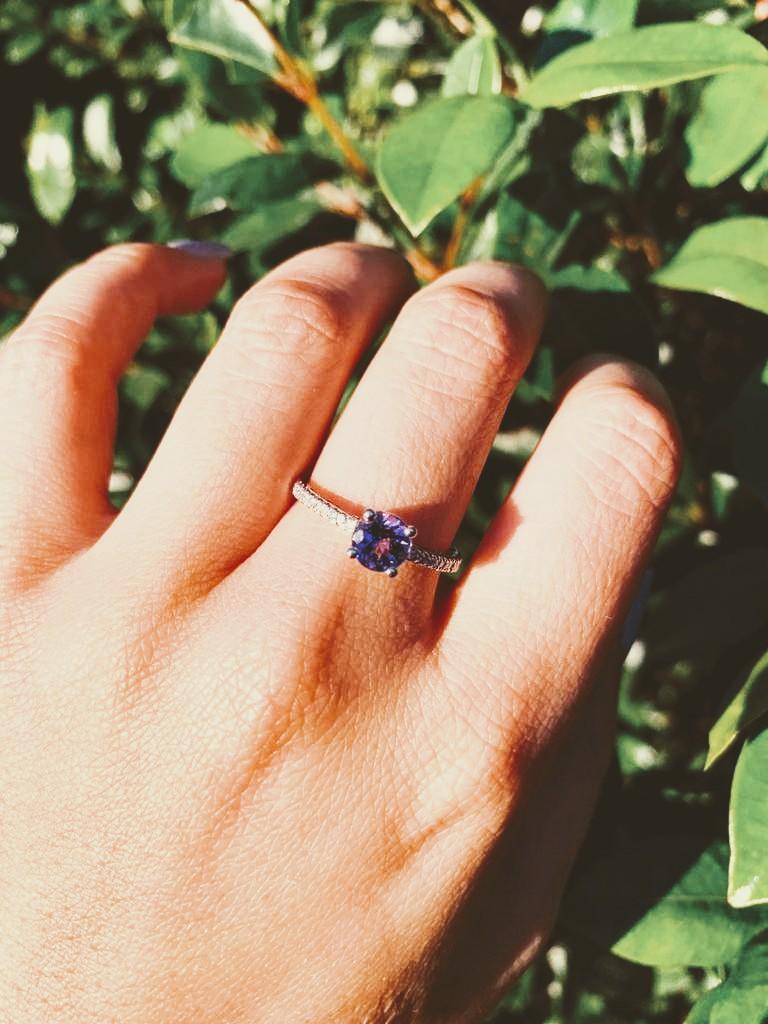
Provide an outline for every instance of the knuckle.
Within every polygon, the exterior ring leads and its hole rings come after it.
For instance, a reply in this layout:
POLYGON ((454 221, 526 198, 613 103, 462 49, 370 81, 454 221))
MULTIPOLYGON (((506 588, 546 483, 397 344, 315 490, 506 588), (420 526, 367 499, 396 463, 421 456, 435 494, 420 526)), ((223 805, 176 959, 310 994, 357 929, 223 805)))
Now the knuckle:
POLYGON ((527 347, 520 319, 513 305, 492 294, 485 293, 465 284, 454 282, 416 297, 411 308, 412 325, 409 329, 409 342, 412 338, 422 351, 427 350, 427 370, 431 373, 443 373, 452 381, 469 380, 475 388, 482 382, 494 394, 511 388, 525 361, 527 347))
POLYGON ((108 247, 94 254, 83 264, 83 268, 94 269, 110 268, 127 269, 141 269, 153 256, 157 251, 159 247, 149 243, 131 242, 125 242, 108 247))
POLYGON ((671 416, 644 393, 629 386, 613 386, 589 397, 590 405, 589 429, 596 446, 611 465, 610 477, 620 473, 627 483, 632 499, 639 494, 656 509, 665 506, 679 477, 681 461, 681 447, 676 427, 671 416))
POLYGON ((122 243, 99 252, 73 271, 79 277, 72 292, 95 304, 99 311, 108 310, 110 322, 114 324, 129 324, 140 314, 142 321, 147 320, 147 310, 151 313, 147 327, 157 312, 157 299, 153 285, 153 262, 160 247, 145 243, 122 243))
POLYGON ((144 276, 147 261, 156 247, 141 243, 126 243, 103 250, 69 270, 57 280, 3 347, 1 355, 5 369, 42 378, 41 383, 46 388, 49 372, 55 373, 60 387, 62 374, 69 378, 69 383, 78 389, 93 375, 94 366, 90 352, 94 323, 101 319, 112 328, 132 323, 140 313, 143 302, 138 302, 135 288, 131 287, 132 280, 144 276))
POLYGON ((252 289, 238 301, 232 315, 231 322, 237 346, 249 359, 255 356, 260 360, 267 354, 292 358, 300 356, 303 361, 324 364, 337 346, 337 339, 341 337, 349 324, 348 299, 332 285, 325 282, 290 277, 273 281, 252 289))
POLYGON ((92 376, 83 341, 84 322, 77 310, 64 307, 57 311, 42 311, 31 316, 19 327, 0 354, 3 370, 17 382, 21 380, 29 384, 35 394, 48 395, 54 389, 66 388, 69 393, 79 394, 85 390, 92 376))

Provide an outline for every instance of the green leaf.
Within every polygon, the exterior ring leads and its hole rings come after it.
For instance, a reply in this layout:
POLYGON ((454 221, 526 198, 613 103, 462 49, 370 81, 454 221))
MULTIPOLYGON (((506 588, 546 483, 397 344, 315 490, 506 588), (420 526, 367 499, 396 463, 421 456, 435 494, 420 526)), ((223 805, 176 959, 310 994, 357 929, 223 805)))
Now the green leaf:
POLYGON ((741 951, 726 980, 703 996, 696 1004, 693 1010, 686 1020, 686 1024, 765 1024, 768 1004, 768 932, 763 932, 750 939, 741 951))
POLYGON ((746 680, 710 730, 708 740, 708 753, 705 767, 708 768, 728 750, 737 738, 759 719, 768 714, 768 651, 751 670, 746 680))
POLYGON ((270 84, 263 74, 245 65, 232 61, 224 61, 207 53, 194 50, 178 50, 177 58, 181 74, 200 98, 204 100, 205 107, 230 122, 242 121, 246 122, 257 121, 266 125, 273 121, 274 113, 265 100, 264 87, 270 84))
POLYGON ((330 5, 322 22, 322 28, 312 56, 312 65, 317 71, 326 72, 333 68, 345 53, 356 46, 369 47, 372 34, 385 14, 385 10, 380 4, 373 4, 368 0, 350 0, 350 2, 330 5))
POLYGON ((655 283, 668 288, 704 292, 733 301, 768 314, 768 218, 746 216, 732 218, 699 228, 685 243, 672 260, 653 275, 652 279, 655 283))
POLYGON ((698 108, 686 128, 685 137, 689 152, 686 175, 689 182, 696 187, 713 187, 733 174, 757 152, 768 138, 768 117, 755 116, 755 110, 768 110, 768 65, 742 69, 718 76, 703 88, 698 108))
POLYGON ((277 64, 269 37, 261 28, 258 21, 245 5, 237 0, 198 0, 186 18, 175 26, 170 34, 170 40, 178 45, 242 63, 271 76, 277 69, 277 64))
POLYGON ((750 191, 755 191, 768 176, 768 145, 766 145, 757 155, 746 169, 745 169, 740 178, 740 183, 745 190, 750 191))
POLYGON ((545 35, 535 61, 535 67, 540 68, 560 54, 573 47, 592 39, 630 30, 633 26, 637 10, 638 0, 561 0, 544 20, 545 35))
POLYGON ((194 193, 190 201, 190 214, 199 215, 227 207, 233 210, 249 211, 260 202, 292 195, 311 184, 317 176, 319 161, 314 161, 305 153, 276 153, 251 156, 225 167, 206 178, 194 193))
POLYGON ((537 212, 528 208, 506 191, 496 206, 498 238, 494 255, 500 259, 512 262, 518 262, 530 267, 546 277, 558 260, 573 231, 581 219, 581 214, 576 210, 565 225, 553 225, 537 212))
POLYGON ((607 134, 597 133, 586 133, 576 144, 571 153, 571 169, 576 179, 588 185, 607 188, 620 193, 626 191, 626 177, 622 172, 621 164, 615 153, 615 143, 607 134))
POLYGON ((118 172, 122 165, 121 156, 115 138, 114 118, 112 97, 107 94, 103 94, 94 98, 86 107, 83 117, 83 135, 86 148, 92 159, 114 173, 118 172))
POLYGON ((750 65, 759 65, 768 62, 768 51, 751 37, 735 29, 702 24, 681 23, 665 25, 653 25, 591 41, 572 48, 548 63, 530 82, 519 98, 535 107, 562 107, 581 99, 626 91, 647 89, 704 77, 750 65))
POLYGON ((768 618, 768 549, 747 546, 700 564, 676 583, 658 593, 651 601, 645 632, 649 661, 655 666, 670 665, 677 661, 694 662, 703 666, 710 666, 730 648, 747 640, 763 628, 768 618))
POLYGON ((283 0, 276 12, 281 34, 287 48, 291 53, 300 54, 304 49, 301 29, 303 19, 306 14, 304 10, 305 0, 283 0))
POLYGON ((72 203, 76 190, 72 140, 73 118, 72 111, 67 108, 59 108, 50 112, 41 104, 36 109, 28 145, 26 169, 34 202, 41 215, 53 225, 60 223, 72 203))
POLYGON ((244 135, 231 126, 220 124, 206 124, 195 129, 183 138, 171 161, 170 168, 175 177, 189 187, 198 187, 210 175, 245 158, 254 156, 255 147, 244 135))
POLYGON ((169 32, 180 22, 188 17, 194 8, 197 0, 164 0, 163 5, 163 22, 169 32))
POLYGON ((732 906, 742 908, 768 903, 768 770, 768 728, 746 740, 739 756, 734 773, 729 804, 729 827, 731 851, 728 885, 728 899, 732 906))
POLYGON ((578 31, 592 37, 601 37, 631 29, 635 19, 638 4, 638 0, 561 0, 546 18, 545 25, 547 33, 565 30, 578 31))
POLYGON ((723 840, 701 848, 701 839, 693 836, 638 835, 634 833, 622 839, 577 872, 566 899, 565 920, 623 958, 649 966, 715 966, 731 962, 748 939, 768 924, 768 916, 759 909, 739 911, 726 901, 728 846, 723 840))
POLYGON ((504 97, 445 97, 433 101, 397 121, 388 133, 379 149, 377 161, 377 177, 387 198, 414 236, 419 235, 434 217, 491 167, 495 159, 514 134, 519 106, 504 97))
POLYGON ((16 31, 13 37, 9 40, 5 52, 5 57, 9 64, 21 64, 38 52, 45 43, 46 39, 44 32, 36 30, 22 32, 16 31))
POLYGON ((282 238, 294 233, 302 228, 315 216, 325 209, 316 199, 310 197, 298 197, 278 200, 264 204, 251 214, 235 221, 221 238, 234 251, 263 251, 282 238))
POLYGON ((157 367, 135 363, 129 367, 121 381, 121 392, 125 400, 142 412, 146 412, 169 387, 171 382, 168 373, 157 367))
POLYGON ((457 47, 447 65, 442 85, 442 95, 448 97, 463 95, 492 95, 500 92, 502 83, 501 63, 495 37, 479 34, 470 37, 457 47))

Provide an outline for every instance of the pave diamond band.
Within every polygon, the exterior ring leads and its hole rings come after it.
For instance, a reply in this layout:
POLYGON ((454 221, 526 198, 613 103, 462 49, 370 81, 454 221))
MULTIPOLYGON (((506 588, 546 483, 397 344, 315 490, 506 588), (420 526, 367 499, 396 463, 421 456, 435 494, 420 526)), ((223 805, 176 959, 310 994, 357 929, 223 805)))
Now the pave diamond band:
POLYGON ((417 529, 391 513, 366 509, 358 516, 346 512, 332 502, 322 497, 304 482, 298 480, 293 485, 292 492, 297 501, 339 526, 351 531, 352 541, 347 550, 349 557, 354 558, 365 568, 394 577, 402 562, 409 561, 440 573, 456 573, 463 559, 457 549, 453 548, 444 553, 431 551, 415 544, 413 540, 417 529))

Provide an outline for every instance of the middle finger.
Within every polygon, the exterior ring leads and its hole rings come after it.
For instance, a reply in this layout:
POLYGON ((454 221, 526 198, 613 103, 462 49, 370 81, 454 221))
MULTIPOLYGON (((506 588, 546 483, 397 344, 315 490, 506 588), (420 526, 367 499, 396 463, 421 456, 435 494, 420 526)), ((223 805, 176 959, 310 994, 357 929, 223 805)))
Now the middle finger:
MULTIPOLYGON (((511 395, 532 354, 541 327, 545 304, 544 289, 537 277, 523 269, 500 263, 472 264, 450 272, 409 300, 361 381, 325 445, 312 474, 312 484, 322 494, 354 514, 364 507, 394 512, 418 528, 418 544, 433 549, 447 549, 455 535, 511 395)), ((394 597, 390 582, 344 557, 349 540, 329 522, 307 523, 313 512, 298 506, 290 510, 269 539, 277 558, 285 565, 291 551, 302 551, 302 564, 313 579, 327 578, 331 565, 334 585, 355 579, 356 588, 364 580, 380 596, 394 597), (311 549, 306 545, 307 529, 313 531, 311 549)), ((404 578, 396 603, 424 601, 425 610, 434 596, 436 573, 411 565, 402 568, 404 578)), ((378 598, 369 607, 382 607, 378 598)))

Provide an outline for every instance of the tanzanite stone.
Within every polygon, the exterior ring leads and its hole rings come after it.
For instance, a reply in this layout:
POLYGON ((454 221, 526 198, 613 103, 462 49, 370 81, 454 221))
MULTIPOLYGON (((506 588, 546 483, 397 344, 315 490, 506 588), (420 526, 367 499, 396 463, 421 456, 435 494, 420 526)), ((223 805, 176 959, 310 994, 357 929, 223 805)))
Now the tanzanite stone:
POLYGON ((384 572, 395 569, 407 559, 410 553, 412 542, 408 525, 400 518, 390 513, 376 511, 368 518, 360 518, 353 533, 351 550, 361 565, 373 571, 384 572))

